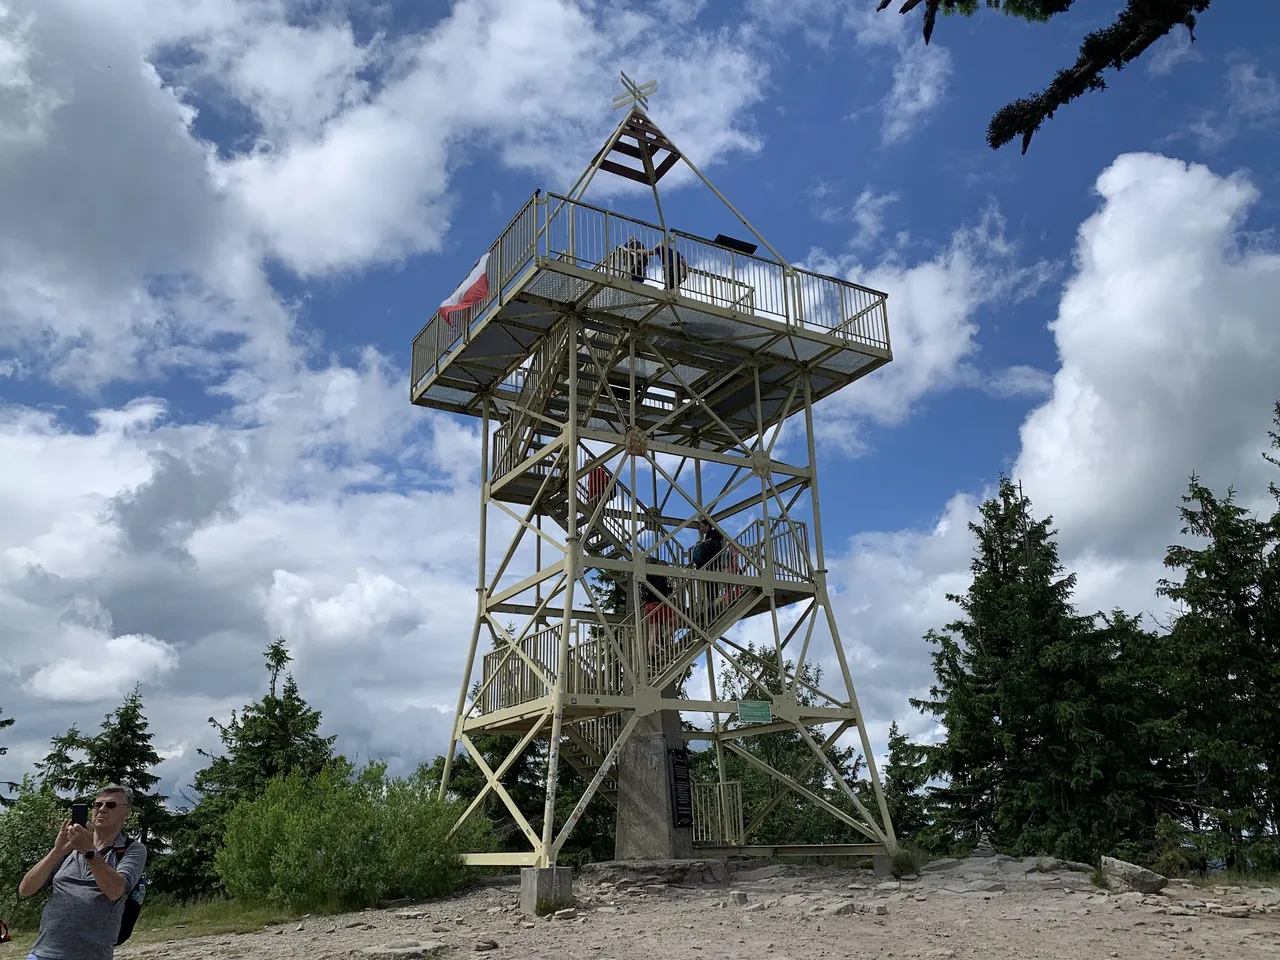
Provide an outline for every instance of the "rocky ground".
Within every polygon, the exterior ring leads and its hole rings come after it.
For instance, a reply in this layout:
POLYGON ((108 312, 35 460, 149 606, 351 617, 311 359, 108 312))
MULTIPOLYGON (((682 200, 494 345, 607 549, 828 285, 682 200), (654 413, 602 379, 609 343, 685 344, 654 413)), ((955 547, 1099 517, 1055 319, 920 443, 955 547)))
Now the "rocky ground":
POLYGON ((851 957, 881 960, 1034 960, 1093 960, 1097 958, 1248 958, 1280 953, 1280 891, 1274 888, 1196 887, 1173 880, 1156 893, 1118 892, 1127 882, 1117 876, 1113 892, 1094 888, 1086 866, 1050 860, 1016 860, 998 855, 932 863, 915 878, 880 882, 870 872, 741 863, 728 871, 722 863, 621 868, 598 864, 575 877, 576 908, 536 921, 518 914, 518 887, 505 884, 485 886, 446 900, 336 917, 314 918, 252 934, 130 945, 116 950, 117 958, 287 960, 479 954, 525 960, 816 960, 851 957))

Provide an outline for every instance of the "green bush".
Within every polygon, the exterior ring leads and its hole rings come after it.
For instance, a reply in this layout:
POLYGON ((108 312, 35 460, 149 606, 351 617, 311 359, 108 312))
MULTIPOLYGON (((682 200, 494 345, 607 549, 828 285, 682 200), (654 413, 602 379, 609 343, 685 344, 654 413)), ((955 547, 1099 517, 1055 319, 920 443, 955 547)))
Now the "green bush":
POLYGON ((260 797, 237 805, 228 815, 223 844, 216 857, 215 868, 228 893, 242 901, 266 903, 298 911, 369 907, 384 899, 404 897, 420 899, 441 895, 461 887, 467 877, 459 853, 463 848, 480 849, 487 824, 471 823, 451 839, 447 834, 462 810, 455 804, 438 802, 425 767, 405 779, 389 779, 382 763, 370 763, 357 772, 344 760, 334 762, 311 780, 297 773, 272 782, 260 797))
POLYGON ((65 802, 50 790, 38 788, 30 776, 24 778, 14 804, 0 814, 0 917, 15 930, 36 929, 48 894, 41 893, 29 898, 20 898, 17 891, 20 881, 27 871, 50 851, 63 821, 70 816, 65 802))

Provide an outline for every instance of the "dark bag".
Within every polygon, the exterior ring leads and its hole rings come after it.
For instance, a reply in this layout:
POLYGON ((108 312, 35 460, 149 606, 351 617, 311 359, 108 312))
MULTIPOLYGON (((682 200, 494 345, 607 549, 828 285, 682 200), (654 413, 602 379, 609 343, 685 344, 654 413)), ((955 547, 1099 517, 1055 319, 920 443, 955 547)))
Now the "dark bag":
MULTIPOLYGON (((147 880, 144 872, 125 898, 125 903, 116 945, 120 945, 126 942, 132 933, 143 902, 145 898, 147 880)), ((117 865, 133 841, 132 838, 126 838, 122 846, 114 849, 117 865)))

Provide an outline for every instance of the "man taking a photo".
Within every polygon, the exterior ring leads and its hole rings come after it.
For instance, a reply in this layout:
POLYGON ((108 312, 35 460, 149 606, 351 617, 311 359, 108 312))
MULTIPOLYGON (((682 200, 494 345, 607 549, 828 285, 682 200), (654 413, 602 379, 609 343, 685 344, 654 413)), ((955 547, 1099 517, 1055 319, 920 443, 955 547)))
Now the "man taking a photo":
POLYGON ((133 889, 143 871, 148 851, 140 841, 126 842, 121 829, 133 809, 132 789, 112 784, 101 789, 91 806, 91 828, 64 821, 52 850, 24 876, 19 886, 19 896, 28 897, 48 887, 52 891, 42 913, 39 935, 27 960, 112 960, 128 893, 133 889))

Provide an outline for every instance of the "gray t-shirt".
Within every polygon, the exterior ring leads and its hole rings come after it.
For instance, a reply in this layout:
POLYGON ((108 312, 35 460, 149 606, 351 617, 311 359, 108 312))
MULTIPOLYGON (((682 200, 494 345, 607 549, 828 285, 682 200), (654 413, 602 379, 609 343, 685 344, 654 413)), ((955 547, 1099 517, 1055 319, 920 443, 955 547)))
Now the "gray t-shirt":
POLYGON ((63 859, 45 884, 53 889, 42 913, 39 935, 30 952, 42 960, 112 960, 126 900, 144 870, 147 854, 146 846, 135 839, 125 852, 117 858, 116 850, 124 846, 125 839, 122 833, 115 839, 112 849, 103 855, 105 862, 123 875, 126 881, 126 893, 113 903, 100 891, 82 852, 73 852, 63 859))

